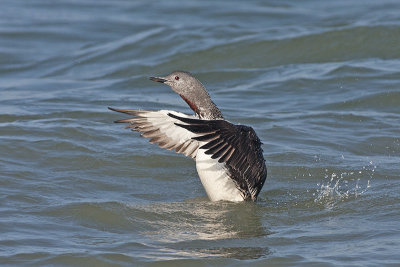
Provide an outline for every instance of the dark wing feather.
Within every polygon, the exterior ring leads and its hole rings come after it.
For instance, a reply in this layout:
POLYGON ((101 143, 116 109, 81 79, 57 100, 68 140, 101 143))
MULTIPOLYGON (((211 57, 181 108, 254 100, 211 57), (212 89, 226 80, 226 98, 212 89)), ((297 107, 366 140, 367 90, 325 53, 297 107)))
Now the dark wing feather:
POLYGON ((251 200, 255 201, 265 181, 267 174, 267 170, 261 146, 261 142, 252 128, 247 126, 237 125, 232 124, 224 120, 203 120, 179 117, 173 114, 168 114, 169 116, 183 122, 175 124, 190 131, 198 135, 198 136, 191 138, 198 141, 207 142, 199 149, 206 149, 205 153, 216 159, 221 163, 225 163, 229 171, 231 177, 234 181, 246 200, 251 200))

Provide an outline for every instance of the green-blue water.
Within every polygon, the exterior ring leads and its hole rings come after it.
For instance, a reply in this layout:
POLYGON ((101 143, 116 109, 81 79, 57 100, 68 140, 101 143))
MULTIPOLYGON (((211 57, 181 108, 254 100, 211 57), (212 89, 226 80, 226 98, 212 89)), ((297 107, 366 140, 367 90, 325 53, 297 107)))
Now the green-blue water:
POLYGON ((0 265, 65 266, 133 266, 138 265, 169 266, 398 266, 400 262, 400 11, 399 1, 187 1, 21 1, 3 0, 0 9, 0 265), (163 75, 177 69, 189 71, 202 81, 228 121, 253 126, 261 139, 268 168, 268 178, 257 203, 209 202, 199 180, 192 160, 150 144, 145 139, 111 122, 124 116, 108 111, 107 107, 146 109, 169 109, 191 114, 185 102, 166 86, 148 80, 148 76, 163 75))

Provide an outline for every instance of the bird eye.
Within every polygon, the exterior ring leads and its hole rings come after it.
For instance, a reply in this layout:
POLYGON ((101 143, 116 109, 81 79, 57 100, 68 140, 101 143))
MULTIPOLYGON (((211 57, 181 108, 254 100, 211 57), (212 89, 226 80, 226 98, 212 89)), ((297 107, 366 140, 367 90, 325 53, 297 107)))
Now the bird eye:
POLYGON ((175 80, 179 80, 179 76, 175 76, 175 80))

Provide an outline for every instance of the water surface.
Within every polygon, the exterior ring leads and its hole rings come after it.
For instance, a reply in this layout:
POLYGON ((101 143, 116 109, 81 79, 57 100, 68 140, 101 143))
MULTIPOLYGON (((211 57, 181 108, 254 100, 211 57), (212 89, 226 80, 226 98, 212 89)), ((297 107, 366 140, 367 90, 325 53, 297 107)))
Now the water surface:
POLYGON ((396 1, 245 1, 168 1, 7 1, 2 1, 0 12, 0 259, 1 265, 66 266, 148 265, 153 266, 266 266, 397 266, 400 262, 400 185, 398 164, 400 159, 400 4, 396 1), (192 160, 150 144, 143 138, 111 122, 124 116, 108 111, 107 107, 150 109, 168 109, 190 113, 186 103, 166 86, 149 81, 148 76, 163 75, 177 69, 190 71, 202 81, 228 121, 252 126, 261 138, 268 169, 268 177, 258 203, 209 202, 206 198, 192 160))

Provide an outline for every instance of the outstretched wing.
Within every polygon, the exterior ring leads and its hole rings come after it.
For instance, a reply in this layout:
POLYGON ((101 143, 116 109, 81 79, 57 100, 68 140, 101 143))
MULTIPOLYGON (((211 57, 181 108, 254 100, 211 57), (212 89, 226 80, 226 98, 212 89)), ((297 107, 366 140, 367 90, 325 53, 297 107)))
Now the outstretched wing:
POLYGON ((203 142, 207 142, 199 148, 206 149, 205 153, 211 155, 211 158, 216 159, 221 163, 225 163, 229 171, 231 177, 235 182, 239 190, 243 193, 244 199, 255 201, 265 181, 267 174, 267 170, 261 146, 261 142, 252 128, 245 126, 232 124, 224 120, 202 120, 185 117, 181 117, 175 114, 169 113, 170 117, 180 121, 182 123, 175 123, 175 124, 197 135, 192 139, 203 142))
POLYGON ((125 128, 130 128, 134 131, 140 132, 142 137, 150 138, 149 142, 158 144, 159 146, 170 150, 174 149, 176 153, 181 153, 194 159, 196 156, 199 145, 198 141, 192 138, 196 136, 195 134, 176 125, 180 121, 172 117, 168 116, 168 114, 173 114, 180 117, 187 118, 194 118, 194 117, 181 113, 167 110, 153 111, 139 110, 121 109, 109 108, 110 110, 123 113, 134 116, 133 118, 124 119, 115 121, 117 123, 131 123, 125 128))

